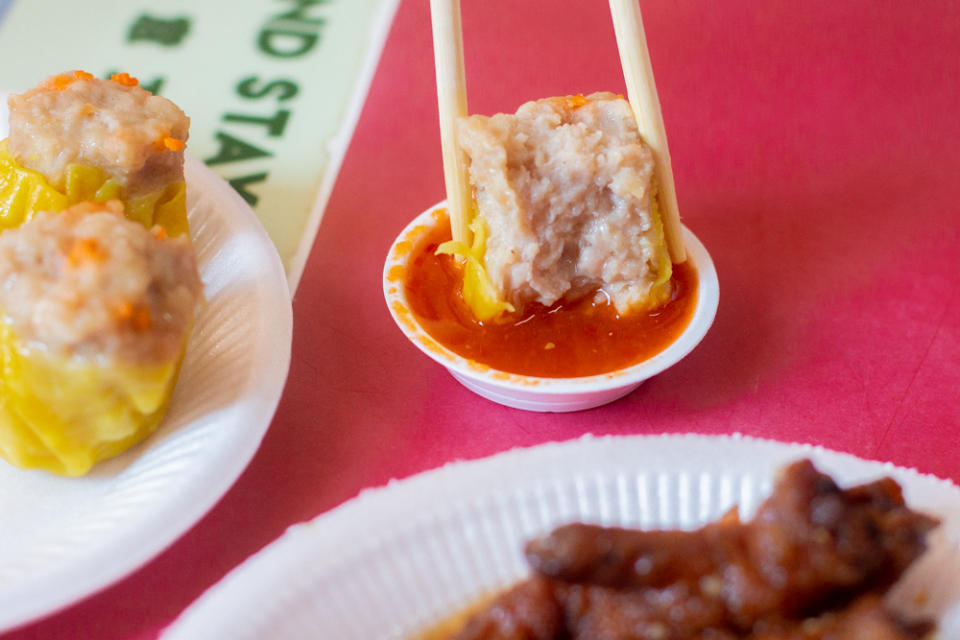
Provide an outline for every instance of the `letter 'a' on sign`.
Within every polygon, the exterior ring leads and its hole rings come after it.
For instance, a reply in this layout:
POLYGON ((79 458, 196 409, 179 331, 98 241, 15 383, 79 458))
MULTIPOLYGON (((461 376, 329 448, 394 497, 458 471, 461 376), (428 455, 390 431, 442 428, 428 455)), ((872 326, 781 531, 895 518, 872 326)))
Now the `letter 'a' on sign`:
POLYGON ((215 135, 220 145, 219 151, 213 156, 204 160, 205 164, 214 165, 258 158, 269 157, 273 155, 271 153, 251 144, 241 140, 219 130, 215 135))

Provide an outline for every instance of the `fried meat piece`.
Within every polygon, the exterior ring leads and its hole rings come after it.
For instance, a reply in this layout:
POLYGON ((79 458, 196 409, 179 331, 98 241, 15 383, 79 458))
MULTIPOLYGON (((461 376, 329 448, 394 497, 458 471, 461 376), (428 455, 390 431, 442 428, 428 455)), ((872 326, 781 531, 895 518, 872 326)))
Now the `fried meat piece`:
POLYGON ((533 577, 501 596, 492 608, 472 619, 466 629, 456 636, 456 640, 864 640, 921 640, 927 637, 932 625, 924 623, 909 624, 897 619, 884 605, 881 598, 874 594, 861 597, 846 608, 799 620, 758 621, 750 631, 711 626, 709 619, 713 617, 709 604, 695 597, 685 598, 681 588, 668 595, 661 591, 620 591, 604 587, 565 584, 533 577), (676 609, 671 607, 685 608, 685 614, 674 620, 676 609))
POLYGON ((457 640, 559 640, 567 638, 564 631, 563 612, 555 596, 553 583, 546 579, 535 577, 521 583, 499 597, 486 609, 481 613, 472 617, 463 630, 456 636, 457 640))
POLYGON ((748 639, 752 640, 920 640, 925 637, 931 629, 929 624, 907 624, 896 619, 884 606, 880 597, 875 595, 868 595, 856 601, 844 610, 837 612, 830 612, 820 616, 777 628, 760 625, 748 639))
POLYGON ((563 601, 569 636, 572 640, 731 640, 740 637, 727 627, 725 606, 721 600, 701 592, 691 592, 683 582, 663 589, 620 590, 611 588, 580 584, 557 587, 555 595, 563 601))
POLYGON ((819 473, 809 461, 802 461, 785 468, 774 491, 749 524, 730 517, 696 531, 635 531, 576 524, 561 528, 545 538, 527 545, 528 562, 539 573, 565 582, 590 584, 618 589, 681 589, 695 597, 723 601, 730 624, 747 629, 756 620, 772 616, 798 617, 848 599, 867 590, 886 589, 925 548, 925 536, 938 522, 906 507, 897 483, 887 479, 841 491, 829 476, 819 473))
POLYGON ((843 490, 806 460, 787 467, 752 521, 743 524, 735 513, 695 531, 632 531, 575 524, 563 527, 527 546, 527 557, 535 576, 499 598, 493 607, 475 616, 458 640, 841 640, 868 637, 875 640, 920 640, 924 628, 903 626, 884 607, 877 594, 888 588, 925 549, 925 537, 938 521, 907 509, 898 484, 888 479, 843 490))
MULTIPOLYGON (((555 636, 555 640, 570 638, 574 640, 898 640, 922 640, 931 629, 928 623, 908 624, 898 619, 884 606, 881 598, 875 594, 866 595, 845 607, 807 618, 791 619, 761 619, 745 630, 724 626, 713 602, 700 596, 684 594, 682 587, 659 590, 626 591, 594 586, 573 585, 569 587, 557 586, 554 591, 555 597, 561 597, 567 616, 567 635, 555 636)), ((499 640, 499 636, 487 636, 485 640, 499 640)))

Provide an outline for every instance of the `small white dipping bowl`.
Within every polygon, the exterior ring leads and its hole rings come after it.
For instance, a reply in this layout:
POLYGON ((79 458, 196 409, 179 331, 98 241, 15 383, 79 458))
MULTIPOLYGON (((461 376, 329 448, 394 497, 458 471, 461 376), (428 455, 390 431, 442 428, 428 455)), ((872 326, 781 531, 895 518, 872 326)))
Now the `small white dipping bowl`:
POLYGON ((662 351, 642 362, 607 373, 576 378, 551 378, 530 376, 500 371, 457 354, 447 348, 434 338, 420 325, 407 300, 404 284, 407 262, 427 232, 446 217, 444 201, 415 217, 399 235, 391 247, 383 270, 383 285, 387 305, 396 323, 410 341, 428 356, 447 368, 452 375, 467 388, 492 401, 508 406, 525 410, 547 412, 567 412, 591 408, 611 402, 631 392, 644 381, 668 368, 686 356, 703 338, 713 322, 718 304, 719 288, 715 267, 706 249, 688 228, 683 228, 687 259, 691 261, 697 273, 698 289, 697 303, 688 325, 675 341, 662 351))

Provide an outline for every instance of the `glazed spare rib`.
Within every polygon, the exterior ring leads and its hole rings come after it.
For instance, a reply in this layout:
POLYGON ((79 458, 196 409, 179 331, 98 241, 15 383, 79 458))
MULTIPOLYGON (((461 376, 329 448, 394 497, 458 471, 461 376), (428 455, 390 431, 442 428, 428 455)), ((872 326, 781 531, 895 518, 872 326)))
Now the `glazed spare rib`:
POLYGON ((465 640, 682 640, 854 638, 858 626, 870 627, 878 640, 920 639, 926 627, 905 625, 884 608, 877 595, 886 591, 925 549, 925 537, 939 522, 907 508, 899 486, 889 478, 843 490, 809 461, 796 462, 782 471, 771 494, 750 522, 742 522, 735 511, 697 531, 641 531, 572 524, 528 544, 526 552, 534 576, 499 598, 489 609, 476 615, 457 638, 465 640))

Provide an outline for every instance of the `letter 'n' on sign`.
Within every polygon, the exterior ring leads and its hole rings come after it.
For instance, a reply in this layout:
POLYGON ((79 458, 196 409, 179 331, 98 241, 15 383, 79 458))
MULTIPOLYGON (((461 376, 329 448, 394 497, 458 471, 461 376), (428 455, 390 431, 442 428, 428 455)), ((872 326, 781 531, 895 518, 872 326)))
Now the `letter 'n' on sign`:
POLYGON ((329 4, 331 0, 284 0, 289 8, 273 16, 259 32, 257 43, 259 50, 269 56, 283 58, 295 58, 311 52, 319 41, 322 29, 326 24, 326 18, 315 9, 319 6, 329 4))

